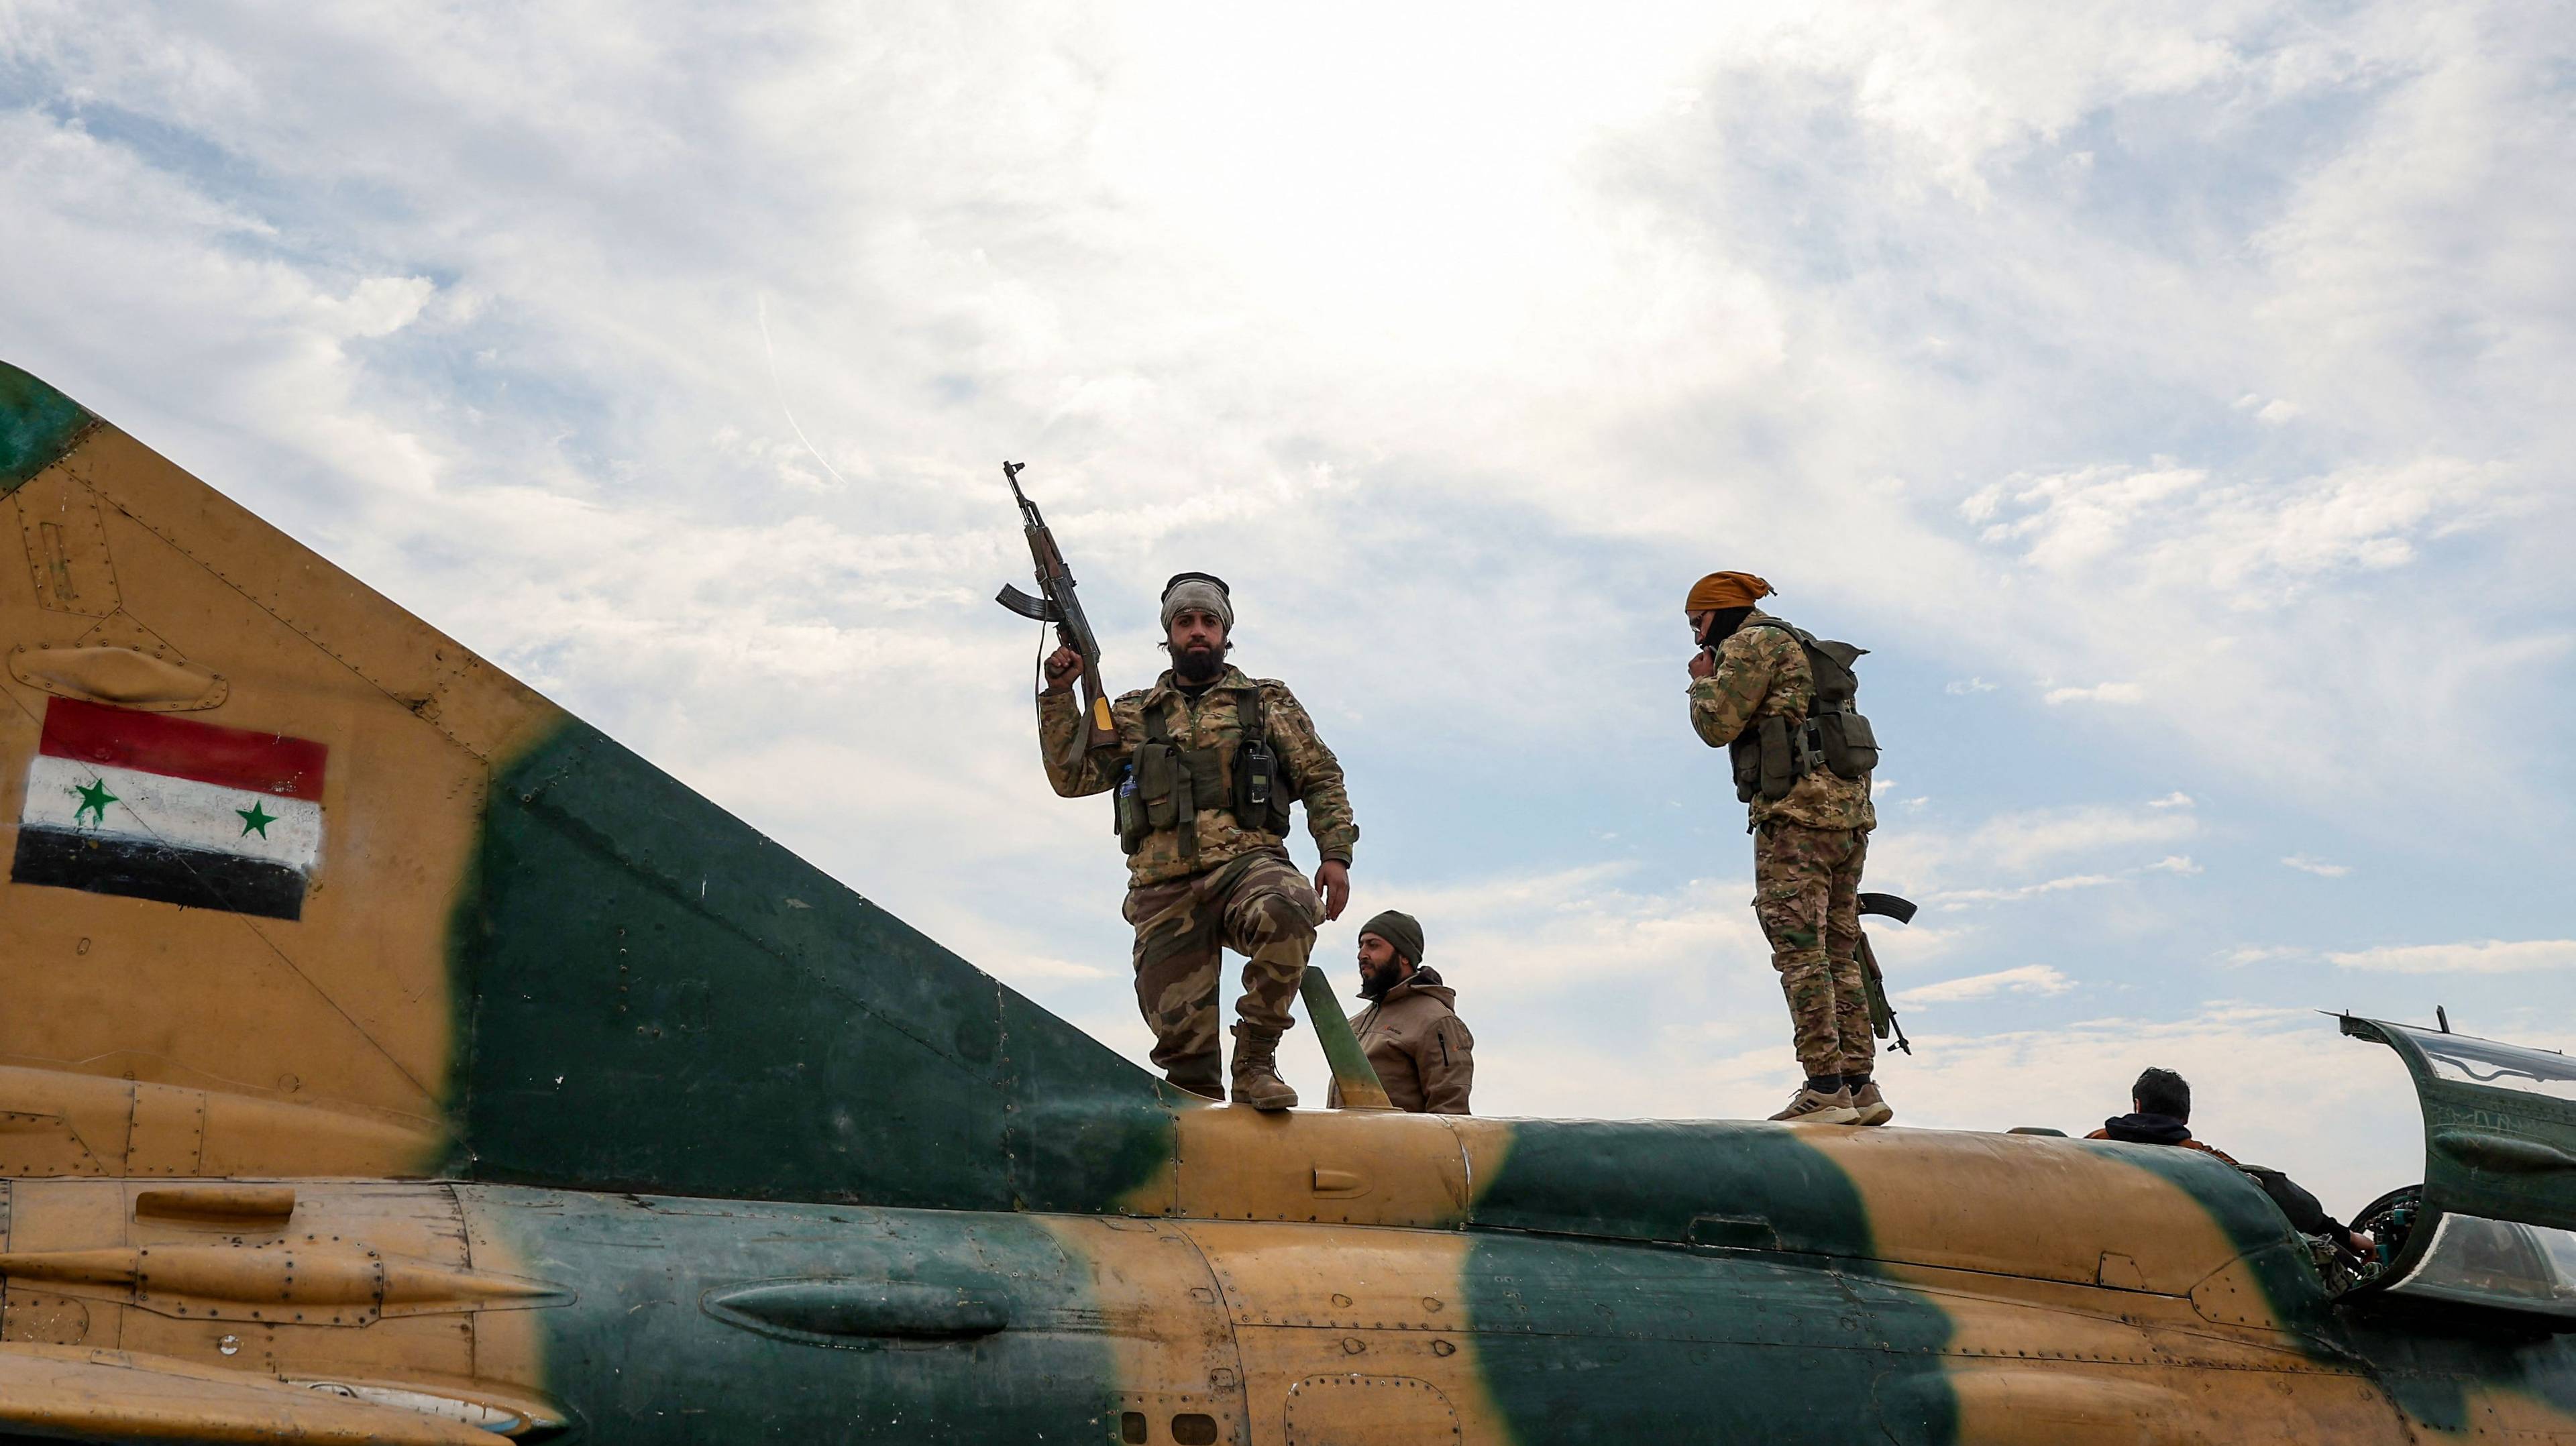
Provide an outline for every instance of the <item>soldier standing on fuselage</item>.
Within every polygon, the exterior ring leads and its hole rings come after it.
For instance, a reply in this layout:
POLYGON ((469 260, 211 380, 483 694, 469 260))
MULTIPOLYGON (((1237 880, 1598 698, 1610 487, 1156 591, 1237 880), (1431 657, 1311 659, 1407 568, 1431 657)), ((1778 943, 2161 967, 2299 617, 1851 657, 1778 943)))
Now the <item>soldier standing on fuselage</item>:
POLYGON ((1893 1114, 1871 1078, 1875 1049, 1860 963, 1857 894, 1874 813, 1867 774, 1845 779, 1826 766, 1806 725, 1817 698, 1814 672, 1799 635, 1754 605, 1773 590, 1763 579, 1740 572, 1719 572, 1699 580, 1686 597, 1686 613, 1701 651, 1690 660, 1690 717, 1696 733, 1711 747, 1729 748, 1755 840, 1755 907, 1787 999, 1804 1083, 1776 1120, 1883 1125, 1893 1114), (1765 769, 1786 792, 1775 797, 1759 783, 1765 769))
POLYGON ((1039 710, 1041 751, 1051 786, 1065 798, 1117 791, 1118 830, 1131 867, 1124 917, 1135 927, 1134 965, 1139 1006, 1158 1039, 1151 1057, 1173 1084, 1210 1098, 1226 1098, 1218 1033, 1221 950, 1228 946, 1247 956, 1234 1036, 1232 1099, 1266 1110, 1293 1108, 1297 1094, 1277 1075, 1275 1058, 1320 922, 1339 917, 1348 899, 1348 865, 1357 835, 1339 763, 1284 683, 1250 679, 1225 661, 1234 617, 1226 584, 1206 573, 1182 573, 1167 582, 1160 611, 1173 666, 1151 687, 1121 696, 1111 706, 1121 743, 1067 758, 1084 723, 1070 692, 1081 658, 1068 647, 1049 656, 1039 710), (1293 865, 1285 845, 1292 801, 1302 801, 1323 861, 1312 886, 1293 865))

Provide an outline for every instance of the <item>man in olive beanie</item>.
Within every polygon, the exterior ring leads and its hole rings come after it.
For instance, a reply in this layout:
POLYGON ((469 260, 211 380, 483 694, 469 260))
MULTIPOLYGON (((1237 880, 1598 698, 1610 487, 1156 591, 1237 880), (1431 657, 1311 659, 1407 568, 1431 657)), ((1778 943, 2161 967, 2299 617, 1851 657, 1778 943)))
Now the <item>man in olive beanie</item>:
MULTIPOLYGON (((1370 1005, 1349 1022, 1394 1107, 1416 1113, 1468 1114, 1473 1075, 1473 1036, 1454 1010, 1455 994, 1434 970, 1421 964, 1425 942, 1419 921, 1407 914, 1389 909, 1367 921, 1360 933, 1356 952, 1362 979, 1360 994, 1370 1005)), ((1339 1108, 1338 1085, 1327 1102, 1339 1108)))

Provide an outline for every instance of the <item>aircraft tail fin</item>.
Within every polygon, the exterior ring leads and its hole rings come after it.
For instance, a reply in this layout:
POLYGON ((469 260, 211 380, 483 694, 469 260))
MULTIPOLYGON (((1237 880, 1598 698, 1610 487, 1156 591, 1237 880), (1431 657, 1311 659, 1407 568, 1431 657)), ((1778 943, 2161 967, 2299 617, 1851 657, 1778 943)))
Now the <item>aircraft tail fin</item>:
POLYGON ((982 1208, 1102 1206, 1168 1159, 1171 1095, 1147 1075, 850 891, 30 375, 0 365, 0 850, 10 869, 0 899, 0 1118, 27 1117, 0 1155, 2 1174, 449 1174, 560 1185, 982 1208))

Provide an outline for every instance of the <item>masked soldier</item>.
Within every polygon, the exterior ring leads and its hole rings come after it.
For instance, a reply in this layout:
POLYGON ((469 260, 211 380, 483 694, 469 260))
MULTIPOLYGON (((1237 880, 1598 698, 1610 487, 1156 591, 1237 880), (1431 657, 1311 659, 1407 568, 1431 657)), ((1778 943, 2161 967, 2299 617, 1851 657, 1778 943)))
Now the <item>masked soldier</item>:
MULTIPOLYGON (((1373 917, 1360 931, 1357 954, 1366 1009, 1349 1020, 1355 1035, 1395 1108, 1416 1113, 1468 1114, 1473 1077, 1473 1036, 1454 1011, 1455 993, 1431 967, 1420 964, 1424 939, 1420 924, 1408 914, 1389 909, 1373 917)), ((1340 1108, 1337 1083, 1327 1103, 1340 1108)))
MULTIPOLYGON (((1885 1124, 1893 1114, 1871 1076, 1875 1051, 1861 965, 1857 897, 1869 832, 1875 823, 1867 766, 1875 761, 1875 745, 1846 751, 1843 727, 1854 722, 1853 742, 1867 742, 1867 726, 1851 713, 1820 710, 1812 639, 1754 606, 1773 589, 1747 572, 1718 572, 1701 579, 1686 595, 1686 615, 1701 650, 1690 661, 1689 709, 1694 730, 1708 746, 1728 748, 1754 840, 1756 910, 1786 996, 1805 1080, 1777 1119, 1823 1124, 1885 1124)), ((1847 654, 1837 663, 1843 683, 1856 650, 1824 643, 1847 654)))
POLYGON ((1117 828, 1131 871, 1124 915, 1135 928, 1134 963, 1138 1004, 1157 1041, 1151 1057, 1172 1083, 1208 1098, 1225 1099, 1218 1031, 1221 949, 1246 955, 1231 1074, 1233 1100, 1267 1111, 1293 1108, 1297 1094, 1278 1076, 1275 1058, 1320 922, 1340 916, 1348 897, 1347 867, 1357 835, 1339 763, 1284 683, 1249 678, 1227 662, 1234 616, 1227 584, 1207 573, 1181 573, 1167 583, 1160 612, 1172 665, 1152 687, 1116 698, 1112 710, 1120 744, 1069 757, 1084 721, 1069 691, 1081 668, 1069 647, 1049 656, 1039 710, 1041 749, 1051 785, 1065 798, 1115 791, 1117 828), (1292 802, 1302 802, 1323 861, 1312 885, 1293 865, 1285 845, 1292 802))

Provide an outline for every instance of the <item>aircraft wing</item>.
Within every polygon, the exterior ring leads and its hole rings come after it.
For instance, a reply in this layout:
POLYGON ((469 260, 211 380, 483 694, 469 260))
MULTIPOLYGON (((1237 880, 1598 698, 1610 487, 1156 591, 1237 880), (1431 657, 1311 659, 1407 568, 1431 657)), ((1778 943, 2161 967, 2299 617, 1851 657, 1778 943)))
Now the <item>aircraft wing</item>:
POLYGON ((466 1423, 341 1394, 351 1388, 283 1382, 235 1370, 200 1367, 174 1358, 80 1347, 11 1343, 0 1347, 0 1428, 77 1441, 289 1442, 296 1443, 395 1443, 399 1446, 489 1446, 493 1435, 466 1423))

